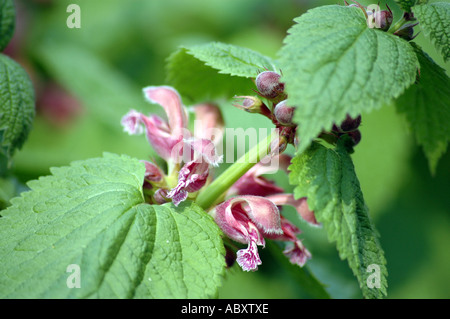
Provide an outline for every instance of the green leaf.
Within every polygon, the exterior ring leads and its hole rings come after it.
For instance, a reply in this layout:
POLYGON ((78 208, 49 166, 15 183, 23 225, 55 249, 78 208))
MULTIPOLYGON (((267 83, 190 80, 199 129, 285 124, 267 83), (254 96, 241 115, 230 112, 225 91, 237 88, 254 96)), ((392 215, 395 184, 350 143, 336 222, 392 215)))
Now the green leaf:
POLYGON ((434 175, 439 158, 445 153, 450 137, 450 131, 449 127, 450 119, 450 82, 445 70, 438 65, 419 47, 415 45, 416 52, 420 63, 420 75, 416 84, 412 86, 397 100, 396 104, 398 112, 404 113, 416 137, 418 144, 422 146, 429 162, 430 169, 434 175))
POLYGON ((252 93, 251 89, 255 85, 247 78, 255 78, 259 71, 266 69, 275 70, 274 62, 269 58, 249 49, 222 43, 215 42, 204 44, 181 48, 169 57, 167 66, 168 82, 174 86, 180 92, 182 96, 186 97, 193 101, 197 101, 224 96, 228 98, 237 95, 252 93))
POLYGON ((12 37, 14 32, 15 22, 15 10, 13 0, 0 0, 0 51, 4 50, 10 41, 12 37))
POLYGON ((429 37, 437 49, 442 55, 446 63, 450 57, 450 38, 449 34, 450 26, 450 3, 446 2, 437 2, 435 3, 421 5, 414 7, 413 11, 420 24, 419 24, 425 35, 429 37))
POLYGON ((21 148, 26 139, 31 128, 35 113, 34 100, 34 90, 28 75, 21 66, 7 56, 0 54, 0 153, 5 155, 10 160, 16 149, 21 148))
POLYGON ((221 279, 225 264, 223 243, 220 238, 220 231, 210 216, 193 203, 185 203, 177 208, 170 204, 155 206, 144 203, 142 187, 145 170, 143 163, 125 156, 105 154, 103 158, 91 159, 72 163, 71 167, 53 168, 51 175, 29 183, 31 190, 12 200, 12 206, 2 212, 0 220, 0 237, 2 241, 0 248, 0 297, 5 298, 204 298, 214 296, 221 279), (73 283, 72 273, 67 271, 69 265, 78 265, 80 272, 80 288, 69 288, 66 282, 73 283))
POLYGON ((365 298, 380 298, 386 294, 387 280, 386 260, 378 239, 378 235, 368 213, 358 179, 357 179, 352 161, 343 144, 339 142, 336 150, 327 148, 320 144, 314 143, 302 154, 298 155, 294 158, 290 167, 290 184, 295 185, 294 192, 295 198, 307 197, 308 206, 313 210, 318 221, 323 224, 330 241, 335 241, 341 258, 347 259, 350 267, 357 278, 365 298), (380 276, 380 288, 369 288, 367 281, 371 274, 370 265, 377 265, 381 271, 380 276))
POLYGON ((312 140, 323 130, 329 130, 334 123, 340 123, 348 114, 353 117, 380 107, 397 97, 414 82, 418 65, 417 58, 411 45, 403 39, 377 29, 368 28, 364 14, 359 8, 333 5, 315 8, 294 20, 298 23, 290 29, 284 45, 280 52, 280 63, 290 104, 297 107, 293 120, 299 124, 298 131, 301 141, 298 152, 305 150, 312 140))

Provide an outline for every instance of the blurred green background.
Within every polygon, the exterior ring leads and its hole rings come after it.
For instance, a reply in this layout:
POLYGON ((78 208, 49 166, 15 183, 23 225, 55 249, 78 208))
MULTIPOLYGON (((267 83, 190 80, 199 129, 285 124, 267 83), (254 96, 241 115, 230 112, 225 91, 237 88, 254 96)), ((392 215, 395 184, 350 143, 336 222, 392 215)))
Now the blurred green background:
MULTIPOLYGON (((72 161, 101 156, 104 151, 130 155, 144 160, 154 155, 144 136, 129 136, 121 130, 120 118, 132 108, 148 113, 161 111, 143 100, 141 87, 166 84, 165 59, 180 46, 218 41, 244 46, 275 58, 292 20, 310 8, 339 2, 335 0, 207 0, 80 0, 36 1, 15 0, 18 13, 15 37, 6 52, 24 66, 32 78, 36 89, 38 113, 30 137, 14 159, 13 173, 23 182, 48 174, 50 167, 66 165, 72 161), (73 2, 81 7, 81 29, 70 29, 66 26, 67 6, 73 2)), ((370 114, 363 114, 362 139, 353 156, 356 168, 371 215, 379 232, 388 263, 389 298, 450 298, 450 198, 449 194, 450 168, 450 152, 440 160, 435 177, 431 175, 422 151, 417 147, 403 117, 397 114, 394 106, 387 106, 370 114)), ((256 273, 244 273, 236 266, 228 270, 219 298, 310 298, 266 248, 262 253, 263 264, 256 273)), ((308 263, 309 270, 324 283, 333 298, 361 298, 358 285, 346 263, 339 259, 334 244, 329 244, 323 229, 314 229, 291 217, 304 232, 301 236, 314 257, 308 263)), ((246 113, 234 108, 228 99, 220 102, 227 127, 271 127, 271 123, 259 116, 246 113)), ((416 41, 449 73, 450 68, 423 36, 419 35, 416 41)), ((276 174, 273 178, 290 190, 286 175, 276 174)), ((399 7, 392 1, 388 1, 396 21, 400 16, 399 7)), ((293 218, 293 212, 286 209, 285 213, 293 218)), ((361 1, 365 6, 371 1, 361 1)))

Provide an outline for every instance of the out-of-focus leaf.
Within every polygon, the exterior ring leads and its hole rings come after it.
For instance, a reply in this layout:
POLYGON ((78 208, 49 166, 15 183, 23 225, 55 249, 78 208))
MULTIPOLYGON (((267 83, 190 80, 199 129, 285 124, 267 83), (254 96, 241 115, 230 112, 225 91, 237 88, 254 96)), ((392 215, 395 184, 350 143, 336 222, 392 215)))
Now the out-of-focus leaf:
POLYGON ((0 51, 3 51, 13 36, 15 24, 15 10, 13 0, 0 0, 0 51))
POLYGON ((413 85, 397 100, 396 105, 399 112, 404 113, 416 137, 417 142, 422 146, 429 161, 430 170, 434 173, 439 159, 445 152, 450 138, 450 81, 444 70, 438 65, 418 46, 414 45, 420 64, 420 75, 417 83, 413 85))
POLYGON ((0 53, 0 152, 10 160, 16 150, 21 148, 26 139, 31 128, 35 113, 34 96, 34 90, 28 75, 22 67, 10 58, 0 53))
POLYGON ((450 3, 446 2, 435 2, 437 3, 425 4, 414 7, 413 11, 420 23, 420 28, 424 31, 425 35, 429 37, 446 62, 447 62, 450 57, 450 7, 450 3))

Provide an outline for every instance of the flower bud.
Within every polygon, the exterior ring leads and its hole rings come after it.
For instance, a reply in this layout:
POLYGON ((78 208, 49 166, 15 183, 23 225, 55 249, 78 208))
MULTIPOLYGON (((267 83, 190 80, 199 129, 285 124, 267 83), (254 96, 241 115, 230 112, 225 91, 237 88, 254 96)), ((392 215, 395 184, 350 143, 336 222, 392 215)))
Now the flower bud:
POLYGON ((258 75, 255 81, 258 90, 261 96, 272 99, 283 93, 284 89, 284 83, 280 82, 281 75, 275 72, 271 71, 264 71, 258 75))
POLYGON ((350 137, 353 143, 353 146, 356 146, 361 140, 361 132, 358 130, 354 130, 356 131, 349 132, 347 133, 350 137))
POLYGON ((296 126, 292 122, 293 117, 295 109, 295 107, 288 106, 287 104, 287 100, 283 100, 276 105, 274 110, 274 114, 278 122, 283 125, 290 126, 296 126))
POLYGON ((143 162, 145 165, 145 169, 146 169, 144 177, 145 177, 145 179, 151 182, 160 182, 163 178, 164 174, 160 168, 158 166, 151 162, 147 161, 140 161, 143 162))
POLYGON ((231 268, 234 264, 236 261, 236 254, 233 249, 226 245, 225 244, 225 249, 226 253, 225 258, 226 266, 227 268, 231 268))
POLYGON ((347 115, 346 119, 341 123, 340 128, 339 128, 341 132, 348 132, 356 130, 360 126, 361 122, 361 115, 359 115, 355 118, 353 118, 348 115, 347 115))
POLYGON ((395 32, 394 31, 394 35, 396 35, 408 41, 410 41, 414 39, 418 34, 414 35, 414 27, 419 24, 417 23, 413 23, 415 24, 408 24, 404 25, 395 32))
POLYGON ((393 16, 392 12, 388 6, 388 10, 376 11, 373 13, 373 17, 375 21, 375 27, 384 31, 388 31, 393 21, 393 16))
POLYGON ((267 107, 262 101, 262 100, 257 97, 253 96, 235 96, 235 99, 240 99, 242 100, 240 104, 238 103, 233 103, 233 106, 237 107, 250 113, 258 113, 266 116, 270 116, 270 111, 267 107))

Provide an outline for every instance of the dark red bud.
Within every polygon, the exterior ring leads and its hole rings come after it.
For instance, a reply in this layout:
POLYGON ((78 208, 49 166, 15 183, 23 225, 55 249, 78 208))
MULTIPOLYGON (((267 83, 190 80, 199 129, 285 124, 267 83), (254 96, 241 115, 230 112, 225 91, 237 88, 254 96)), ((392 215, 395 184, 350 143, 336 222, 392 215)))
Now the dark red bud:
POLYGON ((226 266, 227 268, 231 268, 234 264, 236 260, 236 254, 234 250, 226 245, 225 246, 226 253, 225 258, 226 266))
POLYGON ((353 146, 356 146, 361 140, 361 132, 358 130, 356 130, 354 131, 346 133, 349 135, 353 142, 353 146))
POLYGON ((335 124, 333 124, 332 128, 332 132, 340 133, 340 128, 335 124))
POLYGON ((296 126, 292 122, 293 117, 295 109, 295 107, 288 106, 287 104, 287 100, 283 100, 276 105, 274 110, 274 114, 278 122, 283 125, 290 126, 296 126))
POLYGON ((284 89, 284 83, 280 82, 280 74, 272 71, 264 71, 258 75, 255 81, 258 90, 261 96, 272 99, 283 93, 284 89))
POLYGON ((340 130, 343 132, 348 132, 356 130, 360 125, 361 123, 361 115, 360 115, 354 119, 347 115, 346 119, 342 122, 340 126, 340 130))
POLYGON ((408 41, 410 41, 414 39, 417 35, 414 36, 414 27, 419 23, 414 23, 416 24, 408 24, 403 26, 397 30, 394 34, 408 41))
POLYGON ((404 15, 403 16, 406 21, 416 21, 417 19, 415 17, 413 12, 404 12, 404 15))
POLYGON ((376 28, 380 29, 384 31, 388 31, 393 21, 393 15, 391 11, 390 10, 375 11, 373 15, 374 15, 375 24, 376 28))

